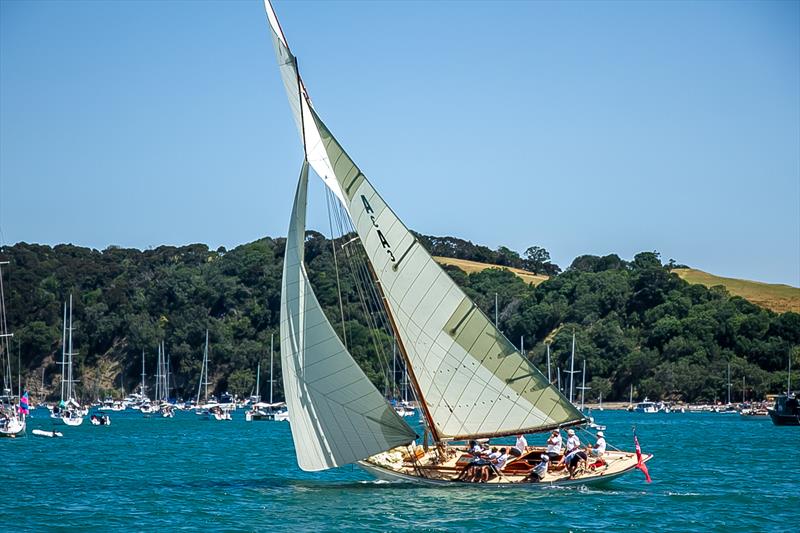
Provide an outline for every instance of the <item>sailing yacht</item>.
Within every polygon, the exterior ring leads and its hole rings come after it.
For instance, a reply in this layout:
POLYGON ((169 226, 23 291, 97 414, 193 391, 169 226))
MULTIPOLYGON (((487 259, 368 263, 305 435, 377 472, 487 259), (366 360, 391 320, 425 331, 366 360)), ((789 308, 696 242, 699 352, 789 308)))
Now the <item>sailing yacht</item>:
POLYGON ((262 402, 260 392, 260 362, 257 371, 257 380, 255 394, 251 397, 252 405, 250 410, 245 413, 245 420, 249 422, 254 421, 289 421, 288 412, 285 402, 273 403, 274 365, 274 335, 272 335, 270 346, 270 375, 269 402, 262 402))
MULTIPOLYGON (((470 440, 499 438, 584 425, 587 419, 515 347, 433 259, 383 199, 324 124, 310 100, 272 6, 264 1, 281 75, 301 138, 305 156, 297 185, 284 254, 280 328, 283 383, 298 464, 305 471, 318 471, 355 463, 379 479, 437 485, 451 485, 471 459, 465 444, 470 440), (356 235, 353 240, 366 255, 365 264, 408 373, 424 422, 423 442, 433 446, 415 446, 419 435, 397 413, 360 368, 326 316, 312 289, 304 261, 307 193, 309 167, 321 178, 356 235)), ((561 469, 546 473, 540 483, 528 483, 529 475, 545 449, 534 448, 511 460, 482 486, 517 485, 587 485, 608 481, 640 466, 652 457, 638 452, 606 451, 601 465, 588 465, 572 475, 561 469)))
POLYGON ((209 380, 208 369, 209 343, 209 333, 207 329, 206 334, 203 359, 197 397, 195 404, 195 414, 202 419, 207 420, 212 418, 219 421, 232 419, 229 409, 224 408, 216 399, 213 395, 209 398, 208 391, 209 380), (203 401, 201 403, 201 393, 203 397, 203 401))
POLYGON ((83 408, 75 397, 74 384, 78 382, 74 377, 73 370, 73 356, 78 354, 73 348, 72 294, 69 296, 69 308, 65 302, 62 336, 62 360, 60 364, 62 368, 61 391, 61 396, 59 404, 53 410, 50 417, 59 422, 69 426, 78 426, 82 424, 83 418, 87 413, 87 409, 83 408))
POLYGON ((0 362, 2 366, 3 380, 3 393, 0 397, 0 437, 8 437, 13 438, 23 433, 26 427, 27 403, 27 397, 20 396, 19 384, 16 396, 13 387, 13 376, 11 372, 11 345, 10 340, 14 334, 8 332, 3 283, 2 266, 10 263, 0 261, 0 362))

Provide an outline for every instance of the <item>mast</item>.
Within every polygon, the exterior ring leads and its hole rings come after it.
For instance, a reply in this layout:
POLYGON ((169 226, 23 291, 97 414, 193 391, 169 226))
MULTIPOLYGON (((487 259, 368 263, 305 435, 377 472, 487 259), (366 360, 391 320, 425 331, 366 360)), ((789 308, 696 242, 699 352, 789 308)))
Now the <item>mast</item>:
POLYGON ((155 384, 154 403, 158 404, 160 397, 161 366, 161 362, 162 358, 161 353, 161 345, 160 342, 157 346, 157 363, 155 380, 155 384))
POLYGON ((260 365, 260 359, 259 362, 257 366, 257 379, 256 388, 256 392, 255 396, 259 399, 256 401, 260 401, 260 365))
POLYGON ((201 369, 201 373, 196 404, 199 404, 201 391, 205 390, 204 395, 204 403, 208 403, 208 392, 207 388, 208 382, 208 355, 209 337, 208 328, 206 331, 206 335, 204 351, 203 362, 201 369))
POLYGON ((273 371, 274 355, 274 332, 271 336, 270 351, 270 387, 269 392, 270 404, 274 403, 273 402, 273 391, 274 375, 273 371))
POLYGON ((633 386, 631 383, 630 387, 630 391, 629 404, 632 405, 633 386))
POLYGON ((547 372, 548 382, 552 384, 551 371, 550 347, 550 343, 545 343, 546 345, 547 357, 547 372))
POLYGON ((570 403, 574 403, 574 375, 577 371, 574 370, 575 346, 575 334, 573 330, 572 345, 572 351, 571 356, 570 369, 568 372, 570 375, 570 380, 569 399, 570 403))
POLYGON ((65 300, 64 305, 63 321, 62 340, 62 348, 61 375, 61 402, 65 401, 65 394, 66 360, 66 356, 67 346, 66 342, 67 316, 67 304, 65 300))
MULTIPOLYGON (((8 265, 9 261, 1 261, 0 266, 0 353, 2 353, 2 361, 0 361, 2 365, 4 393, 8 394, 10 398, 13 398, 13 379, 11 371, 11 356, 10 339, 14 336, 13 333, 8 333, 4 295, 4 289, 2 277, 2 265, 8 265)), ((17 392, 21 395, 21 389, 17 392)))
POLYGON ((731 403, 731 389, 732 385, 730 379, 731 379, 730 374, 730 363, 728 363, 727 370, 728 379, 727 386, 727 404, 730 405, 731 403))
POLYGON ((791 392, 791 352, 788 357, 788 367, 787 386, 787 397, 791 392))
POLYGON ((495 296, 495 328, 499 329, 498 324, 498 294, 496 291, 495 296))
POLYGON ((592 388, 586 387, 585 383, 586 361, 584 358, 583 362, 582 381, 582 385, 578 388, 581 392, 581 405, 580 410, 583 412, 585 403, 584 404, 585 392, 586 390, 590 390, 592 388))
POLYGON ((426 425, 434 441, 439 449, 441 445, 441 439, 430 412, 419 384, 402 338, 399 333, 399 331, 381 283, 374 271, 371 261, 367 258, 365 263, 368 267, 376 288, 383 303, 386 314, 408 374, 411 379, 411 384, 425 419, 426 425))
POLYGON ((145 368, 145 352, 143 348, 142 353, 142 372, 141 377, 142 377, 140 393, 144 400, 145 394, 145 381, 146 377, 145 368))
POLYGON ((73 349, 72 334, 73 330, 72 313, 72 296, 70 293, 69 304, 69 339, 68 368, 67 376, 68 375, 67 389, 68 391, 68 401, 72 399, 74 394, 73 387, 73 370, 72 366, 73 362, 73 349))
POLYGON ((166 364, 166 369, 165 392, 165 401, 169 404, 170 382, 170 377, 171 371, 170 364, 170 360, 166 353, 165 342, 163 348, 166 364))

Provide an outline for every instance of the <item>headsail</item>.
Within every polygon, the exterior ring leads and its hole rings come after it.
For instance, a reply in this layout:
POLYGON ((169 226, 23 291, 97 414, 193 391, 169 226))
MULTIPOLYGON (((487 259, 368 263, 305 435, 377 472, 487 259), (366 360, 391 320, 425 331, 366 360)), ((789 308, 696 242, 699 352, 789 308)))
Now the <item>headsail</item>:
POLYGON ((309 282, 303 261, 304 249, 308 164, 304 162, 298 185, 286 244, 281 299, 281 354, 284 388, 298 463, 303 470, 316 471, 351 463, 397 446, 409 444, 417 435, 394 411, 349 354, 324 314, 309 282))
MULTIPOLYGON (((416 378, 417 387, 436 437, 456 439, 478 436, 493 436, 540 431, 553 427, 580 423, 585 418, 502 334, 439 266, 392 211, 326 127, 310 104, 304 87, 293 63, 301 120, 301 134, 310 163, 339 198, 349 213, 386 298, 387 307, 416 378)), ((269 1, 265 0, 279 61, 291 55, 269 1)))

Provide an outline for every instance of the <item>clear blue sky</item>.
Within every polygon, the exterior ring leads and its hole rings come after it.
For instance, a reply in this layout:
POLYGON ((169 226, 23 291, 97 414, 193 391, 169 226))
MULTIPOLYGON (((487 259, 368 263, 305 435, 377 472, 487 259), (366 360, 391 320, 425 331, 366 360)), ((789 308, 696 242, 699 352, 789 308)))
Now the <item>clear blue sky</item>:
MULTIPOLYGON (((318 112, 408 226, 426 234, 457 236, 493 247, 504 245, 521 252, 530 245, 545 246, 564 268, 576 255, 617 253, 625 259, 644 249, 720 275, 800 285, 800 10, 798 2, 531 2, 276 2, 275 7, 318 112)), ((263 6, 257 2, 0 2, 0 237, 3 242, 71 243, 102 249, 112 244, 134 248, 198 242, 227 247, 285 233, 302 152, 276 67, 263 6)), ((327 229, 325 205, 319 202, 310 224, 327 229)))

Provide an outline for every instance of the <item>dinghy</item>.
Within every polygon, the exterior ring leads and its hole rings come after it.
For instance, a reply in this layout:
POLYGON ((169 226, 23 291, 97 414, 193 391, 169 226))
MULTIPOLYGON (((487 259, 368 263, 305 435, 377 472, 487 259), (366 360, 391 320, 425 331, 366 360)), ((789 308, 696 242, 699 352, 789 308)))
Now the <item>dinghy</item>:
POLYGON ((37 429, 32 430, 32 434, 36 436, 43 437, 51 438, 58 437, 63 437, 63 433, 56 431, 49 431, 37 429))

